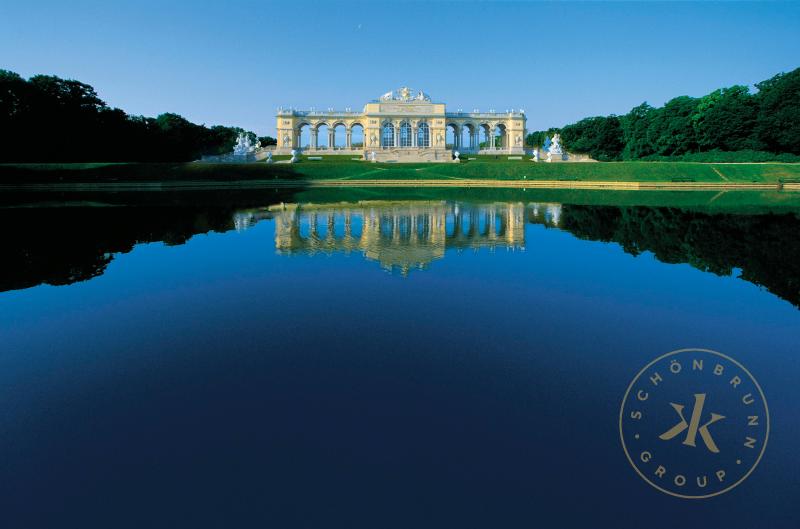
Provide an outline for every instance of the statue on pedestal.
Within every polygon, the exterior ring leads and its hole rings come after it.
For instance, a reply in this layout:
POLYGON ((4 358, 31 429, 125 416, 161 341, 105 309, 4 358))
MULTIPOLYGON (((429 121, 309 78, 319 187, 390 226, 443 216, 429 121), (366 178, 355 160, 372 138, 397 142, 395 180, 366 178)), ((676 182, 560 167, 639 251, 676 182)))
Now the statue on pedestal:
POLYGON ((560 134, 555 134, 553 137, 552 142, 548 149, 547 156, 547 162, 559 161, 563 161, 567 159, 562 149, 560 142, 560 134))
POLYGON ((560 143, 560 134, 557 133, 553 136, 551 145, 548 150, 549 153, 555 155, 562 155, 563 153, 560 143))
POLYGON ((252 144, 250 140, 249 135, 244 132, 240 132, 237 139, 237 143, 234 145, 233 154, 237 156, 245 156, 254 152, 255 149, 252 144))

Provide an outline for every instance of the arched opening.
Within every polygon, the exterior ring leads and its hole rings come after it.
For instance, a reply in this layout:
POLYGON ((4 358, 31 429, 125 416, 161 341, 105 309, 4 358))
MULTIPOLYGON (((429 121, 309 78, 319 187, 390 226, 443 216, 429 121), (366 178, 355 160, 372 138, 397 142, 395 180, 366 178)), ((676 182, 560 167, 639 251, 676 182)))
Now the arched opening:
POLYGON ((346 146, 346 127, 343 123, 339 122, 334 124, 332 129, 333 143, 333 149, 344 149, 346 146))
POLYGON ((477 140, 475 137, 477 130, 474 124, 470 123, 462 125, 462 129, 460 139, 461 150, 471 152, 477 151, 477 140))
POLYGON ((455 149, 459 148, 459 137, 460 131, 458 125, 451 123, 446 126, 445 144, 446 148, 451 149, 455 149))
POLYGON ((495 149, 503 150, 508 148, 508 136, 507 132, 506 127, 503 123, 498 123, 493 131, 493 137, 495 149))
POLYGON ((417 137, 417 146, 422 148, 426 148, 430 147, 430 130, 429 126, 426 122, 422 122, 418 124, 417 137))
POLYGON ((311 125, 307 123, 303 123, 299 125, 297 133, 297 143, 296 148, 303 149, 309 149, 311 144, 311 125))
POLYGON ((312 149, 327 149, 329 146, 329 126, 325 123, 321 123, 316 126, 313 144, 312 149))
POLYGON ((350 140, 350 145, 352 149, 363 149, 365 144, 364 139, 364 130, 363 126, 359 123, 355 123, 351 125, 350 132, 351 135, 350 140))
POLYGON ((492 145, 492 135, 491 130, 489 125, 484 123, 479 126, 479 148, 482 150, 487 150, 491 149, 492 145))
POLYGON ((395 143, 395 130, 393 124, 388 122, 383 125, 382 129, 381 140, 381 146, 384 148, 389 148, 394 147, 395 143))
POLYGON ((409 122, 405 121, 400 124, 399 130, 399 146, 403 148, 408 148, 412 147, 412 128, 409 122))

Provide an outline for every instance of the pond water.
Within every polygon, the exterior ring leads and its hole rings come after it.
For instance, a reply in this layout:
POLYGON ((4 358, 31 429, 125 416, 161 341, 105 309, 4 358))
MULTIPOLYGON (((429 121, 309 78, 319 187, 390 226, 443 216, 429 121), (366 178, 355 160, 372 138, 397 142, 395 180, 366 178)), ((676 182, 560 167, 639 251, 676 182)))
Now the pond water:
MULTIPOLYGON (((800 425, 800 332, 800 216, 792 209, 727 208, 552 201, 552 196, 518 195, 489 200, 447 195, 414 198, 333 192, 326 196, 291 190, 266 190, 253 194, 173 195, 147 200, 123 196, 22 200, 26 207, 0 208, 3 250, 0 302, 0 505, 4 527, 476 527, 800 527, 800 425), (765 392, 771 419, 770 442, 757 468, 736 489, 706 500, 681 500, 653 488, 633 470, 620 443, 619 408, 629 383, 647 363, 666 352, 689 347, 713 349, 735 358, 750 370, 765 392)), ((722 451, 734 441, 716 429, 722 451)))

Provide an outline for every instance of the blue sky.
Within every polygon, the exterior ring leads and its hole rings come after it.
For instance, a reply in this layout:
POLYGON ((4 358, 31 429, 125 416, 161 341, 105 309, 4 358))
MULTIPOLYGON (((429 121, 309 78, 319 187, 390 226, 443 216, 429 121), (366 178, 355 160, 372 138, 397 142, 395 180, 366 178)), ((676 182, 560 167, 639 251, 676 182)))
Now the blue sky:
POLYGON ((754 83, 800 66, 800 3, 783 2, 663 3, 658 2, 590 3, 414 2, 326 3, 306 0, 277 3, 246 1, 211 2, 163 1, 110 2, 40 0, 36 2, 4 2, 0 7, 0 67, 28 76, 46 72, 92 84, 104 100, 133 114, 155 115, 171 110, 199 123, 237 125, 265 134, 273 133, 276 106, 360 108, 365 102, 402 85, 423 89, 452 109, 525 108, 530 130, 562 125, 590 115, 624 113, 644 100, 657 105, 677 95, 701 95, 721 86, 754 83))

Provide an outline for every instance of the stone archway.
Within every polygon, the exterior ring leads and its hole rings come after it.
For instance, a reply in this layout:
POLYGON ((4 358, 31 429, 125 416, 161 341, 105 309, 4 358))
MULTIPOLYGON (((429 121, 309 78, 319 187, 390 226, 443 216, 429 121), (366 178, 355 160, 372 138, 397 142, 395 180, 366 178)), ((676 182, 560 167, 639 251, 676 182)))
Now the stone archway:
POLYGON ((312 141, 311 150, 326 150, 331 148, 330 135, 331 129, 328 123, 324 121, 315 124, 312 130, 312 141))
POLYGON ((365 137, 365 130, 363 125, 359 122, 354 122, 347 128, 347 140, 346 142, 347 148, 357 150, 365 148, 366 144, 365 137))
POLYGON ((494 150, 507 150, 509 146, 509 142, 507 126, 502 122, 495 125, 492 130, 492 137, 494 141, 494 150))
POLYGON ((446 126, 445 144, 446 148, 453 149, 460 149, 460 144, 461 128, 458 123, 452 122, 448 122, 446 126))
POLYGON ((471 152, 469 153, 477 152, 478 138, 477 140, 478 128, 474 123, 466 122, 461 125, 461 133, 459 139, 460 150, 464 152, 471 152))
POLYGON ((331 148, 334 150, 341 150, 348 148, 347 141, 347 128, 344 122, 338 121, 332 125, 330 132, 332 142, 331 148))
POLYGON ((479 138, 479 149, 487 151, 491 150, 493 145, 493 128, 490 124, 486 123, 481 123, 478 128, 479 138))
POLYGON ((311 132, 312 128, 311 124, 307 122, 301 122, 298 126, 295 132, 295 138, 293 141, 293 148, 304 150, 310 150, 312 136, 311 132))

